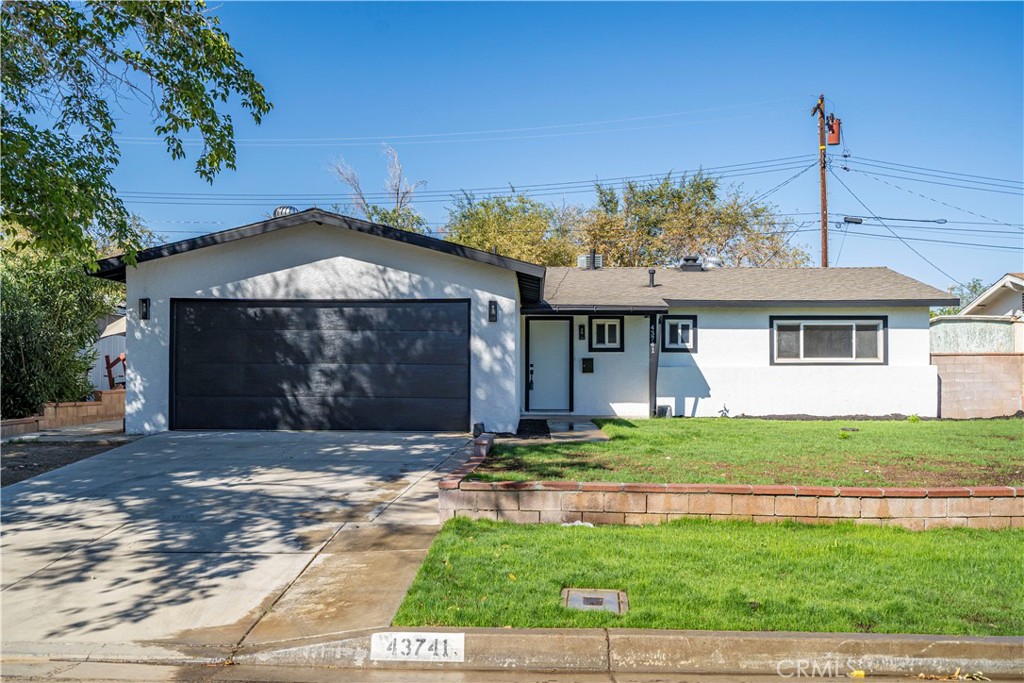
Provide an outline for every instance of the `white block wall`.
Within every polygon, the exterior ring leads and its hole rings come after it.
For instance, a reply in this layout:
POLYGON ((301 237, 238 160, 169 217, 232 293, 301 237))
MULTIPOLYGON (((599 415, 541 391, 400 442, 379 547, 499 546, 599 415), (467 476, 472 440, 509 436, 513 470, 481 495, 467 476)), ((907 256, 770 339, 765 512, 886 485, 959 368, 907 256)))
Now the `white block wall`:
POLYGON ((349 230, 311 224, 299 226, 151 261, 127 269, 127 302, 128 306, 126 428, 129 433, 150 433, 168 430, 170 299, 179 298, 282 299, 471 299, 471 422, 484 422, 488 430, 514 431, 518 420, 517 388, 519 380, 516 350, 519 346, 518 289, 516 275, 512 271, 349 230), (150 320, 138 320, 138 299, 151 299, 150 320), (498 301, 499 314, 497 323, 487 323, 488 301, 498 301))

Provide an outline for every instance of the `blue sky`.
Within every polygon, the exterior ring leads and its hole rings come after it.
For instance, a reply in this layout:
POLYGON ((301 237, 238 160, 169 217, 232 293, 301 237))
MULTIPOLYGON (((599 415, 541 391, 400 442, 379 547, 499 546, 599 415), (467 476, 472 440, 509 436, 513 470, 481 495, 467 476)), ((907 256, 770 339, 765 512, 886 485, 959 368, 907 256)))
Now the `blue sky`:
MULTIPOLYGON (((762 169, 771 172, 726 178, 752 195, 769 191, 812 163, 817 146, 815 120, 809 115, 819 91, 842 122, 852 171, 843 170, 842 147, 831 147, 833 170, 853 194, 830 176, 829 195, 833 221, 849 215, 949 221, 884 221, 923 256, 896 240, 832 232, 831 257, 840 266, 888 266, 939 287, 977 277, 991 283, 1004 272, 1024 270, 1024 210, 1019 183, 1024 175, 1024 15, 1021 3, 980 3, 380 4, 226 2, 215 11, 276 107, 259 127, 235 110, 239 170, 224 172, 211 186, 193 175, 191 163, 170 160, 154 137, 146 108, 128 108, 120 123, 123 159, 114 181, 135 212, 172 240, 260 220, 279 204, 327 206, 346 190, 328 169, 341 156, 359 172, 366 192, 382 190, 385 174, 384 141, 396 147, 410 179, 428 181, 418 208, 436 228, 444 222, 449 190, 558 183, 726 166, 797 157, 762 169), (865 165, 881 159, 887 169, 865 165)), ((818 259, 818 178, 814 167, 766 198, 809 230, 793 236, 818 259)), ((537 196, 547 201, 588 204, 593 195, 586 184, 537 196)), ((886 228, 867 220, 856 232, 891 235, 886 228)))

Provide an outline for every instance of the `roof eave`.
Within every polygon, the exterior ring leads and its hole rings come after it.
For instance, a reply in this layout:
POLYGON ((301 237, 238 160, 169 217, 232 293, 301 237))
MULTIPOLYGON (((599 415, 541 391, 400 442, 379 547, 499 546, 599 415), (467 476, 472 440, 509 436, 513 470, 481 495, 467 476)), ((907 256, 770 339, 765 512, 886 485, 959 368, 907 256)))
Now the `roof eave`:
POLYGON ((977 308, 982 307, 984 301, 1006 287, 1016 291, 1018 287, 1024 287, 1024 279, 1017 277, 1015 274, 1007 273, 975 299, 964 306, 960 313, 963 314, 969 314, 977 308))
MULTIPOLYGON (((293 226, 309 223, 334 226, 372 235, 495 266, 516 272, 523 300, 532 303, 539 301, 543 291, 546 267, 525 262, 457 244, 379 224, 352 218, 319 209, 308 209, 300 212, 202 236, 142 250, 136 256, 137 264, 206 247, 223 244, 293 226)), ((122 282, 126 280, 126 260, 120 255, 98 261, 97 269, 89 274, 97 277, 122 282)))
POLYGON ((930 299, 867 299, 845 300, 718 300, 666 299, 666 303, 672 308, 701 306, 716 307, 752 307, 756 308, 775 307, 813 307, 817 308, 832 307, 844 308, 865 307, 918 307, 949 306, 958 304, 959 299, 946 297, 930 299))
POLYGON ((668 313, 668 305, 619 305, 575 304, 551 304, 544 302, 530 305, 524 305, 520 311, 524 314, 537 315, 604 314, 608 315, 617 314, 627 315, 632 314, 668 313))

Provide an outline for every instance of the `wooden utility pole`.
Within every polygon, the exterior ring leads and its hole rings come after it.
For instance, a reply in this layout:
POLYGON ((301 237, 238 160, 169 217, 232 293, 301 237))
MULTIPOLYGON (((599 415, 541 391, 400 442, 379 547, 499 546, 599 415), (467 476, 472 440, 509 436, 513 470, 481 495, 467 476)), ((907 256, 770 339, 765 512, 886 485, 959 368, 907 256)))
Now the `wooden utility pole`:
POLYGON ((828 226, 826 144, 826 129, 824 107, 824 95, 822 94, 812 112, 812 116, 816 114, 818 118, 818 123, 820 164, 820 206, 821 234, 821 268, 828 268, 828 226))

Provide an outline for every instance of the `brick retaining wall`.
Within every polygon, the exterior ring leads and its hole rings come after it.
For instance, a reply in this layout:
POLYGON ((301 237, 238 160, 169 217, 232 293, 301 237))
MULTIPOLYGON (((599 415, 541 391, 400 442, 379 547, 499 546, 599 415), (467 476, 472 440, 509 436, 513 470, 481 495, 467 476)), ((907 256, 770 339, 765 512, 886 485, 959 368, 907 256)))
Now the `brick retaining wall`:
POLYGON ((439 483, 439 515, 441 523, 455 516, 527 523, 567 523, 579 521, 601 524, 646 525, 687 517, 752 520, 759 522, 797 521, 807 523, 831 523, 847 520, 861 524, 896 525, 915 530, 958 526, 995 529, 1024 526, 1024 487, 902 488, 707 485, 703 484, 645 484, 554 482, 483 482, 463 480, 485 457, 478 453, 459 470, 439 483))
POLYGON ((41 414, 25 418, 5 420, 0 423, 0 434, 5 437, 19 435, 49 429, 114 420, 123 419, 125 414, 125 389, 95 391, 95 401, 56 403, 43 404, 43 410, 41 414))

